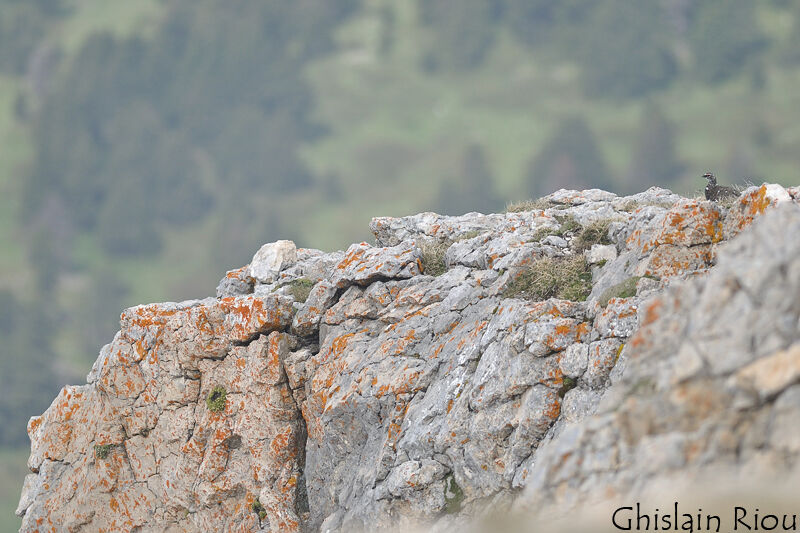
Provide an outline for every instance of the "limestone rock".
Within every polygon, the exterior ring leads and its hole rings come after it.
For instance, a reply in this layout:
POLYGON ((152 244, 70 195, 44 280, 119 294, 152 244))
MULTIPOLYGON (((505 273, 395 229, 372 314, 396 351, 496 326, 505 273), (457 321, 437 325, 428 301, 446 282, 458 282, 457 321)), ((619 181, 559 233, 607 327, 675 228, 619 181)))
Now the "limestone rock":
POLYGON ((487 505, 538 510, 553 504, 573 506, 606 491, 624 492, 667 473, 686 474, 712 464, 736 471, 757 460, 785 470, 800 447, 798 344, 800 340, 800 210, 795 189, 766 185, 746 191, 730 206, 683 198, 658 187, 626 198, 600 190, 558 191, 522 212, 451 217, 428 213, 408 217, 372 219, 377 244, 358 243, 338 253, 296 248, 289 240, 263 246, 249 266, 226 273, 214 298, 134 307, 123 312, 119 332, 100 352, 85 385, 65 387, 44 414, 30 420, 31 454, 17 513, 23 517, 23 530, 120 531, 377 531, 420 525, 439 531, 462 528, 487 505), (575 242, 583 227, 598 221, 607 222, 611 244, 587 243, 593 289, 586 302, 507 298, 510 279, 544 257, 559 259, 582 253, 575 242), (441 275, 425 275, 419 242, 444 242, 441 275), (628 290, 600 304, 602 294, 623 282, 628 290), (310 290, 306 299, 291 290, 297 283, 310 290))
POLYGON ((363 242, 349 247, 343 259, 337 264, 331 277, 331 283, 337 288, 343 288, 353 284, 367 284, 373 280, 384 278, 409 278, 420 273, 419 252, 412 242, 401 243, 393 247, 383 248, 373 247, 363 242))
POLYGON ((219 283, 216 292, 218 298, 251 294, 254 289, 255 279, 249 273, 249 265, 234 270, 228 271, 219 283))
POLYGON ((593 244, 587 254, 587 261, 591 264, 604 263, 616 259, 617 255, 616 245, 611 245, 593 244))
POLYGON ((280 240, 272 243, 264 244, 254 255, 249 267, 249 274, 258 281, 262 283, 268 283, 274 281, 283 269, 294 264, 297 260, 297 251, 294 242, 286 240, 280 240))
POLYGON ((752 461, 757 457, 760 473, 773 482, 780 478, 796 484, 798 476, 792 454, 800 450, 797 422, 800 418, 797 356, 800 310, 796 296, 800 288, 800 242, 795 237, 800 229, 800 207, 788 206, 765 214, 720 253, 718 265, 703 278, 694 278, 673 286, 644 305, 643 325, 631 338, 623 355, 626 367, 619 382, 607 390, 596 414, 577 423, 538 448, 526 473, 526 488, 516 506, 529 512, 573 512, 577 504, 597 495, 618 495, 620 499, 641 497, 641 487, 680 477, 691 483, 748 472, 752 461), (760 279, 755 293, 734 280, 760 279))

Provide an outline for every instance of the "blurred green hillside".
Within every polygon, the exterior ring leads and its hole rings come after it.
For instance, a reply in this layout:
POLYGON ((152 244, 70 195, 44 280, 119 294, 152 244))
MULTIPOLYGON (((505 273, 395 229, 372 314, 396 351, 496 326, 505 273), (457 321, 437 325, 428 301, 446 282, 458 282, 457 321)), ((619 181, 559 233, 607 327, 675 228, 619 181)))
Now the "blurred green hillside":
MULTIPOLYGON (((112 340, 121 308, 139 303, 209 296, 225 270, 245 264, 261 243, 290 237, 301 246, 335 249, 370 237, 366 226, 371 216, 408 214, 428 210, 450 213, 502 210, 507 202, 548 193, 560 187, 603 187, 622 194, 658 185, 689 195, 701 187, 700 173, 713 169, 723 182, 768 181, 797 184, 800 153, 800 2, 793 0, 678 0, 667 2, 508 0, 279 0, 261 3, 231 0, 0 0, 0 448, 0 486, 18 486, 27 417, 42 412, 62 384, 82 382, 101 345, 112 340)), ((8 516, 17 489, 0 494, 0 532, 19 523, 8 516)))

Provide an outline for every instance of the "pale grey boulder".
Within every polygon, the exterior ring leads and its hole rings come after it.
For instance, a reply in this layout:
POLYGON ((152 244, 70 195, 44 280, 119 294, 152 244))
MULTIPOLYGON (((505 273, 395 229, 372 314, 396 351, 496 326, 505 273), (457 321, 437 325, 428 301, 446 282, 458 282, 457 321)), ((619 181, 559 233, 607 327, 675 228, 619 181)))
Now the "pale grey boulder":
POLYGON ((264 244, 256 253, 251 261, 249 268, 250 275, 256 280, 261 283, 269 283, 275 280, 280 271, 294 264, 297 260, 297 252, 296 247, 293 241, 284 240, 280 240, 275 242, 264 244))

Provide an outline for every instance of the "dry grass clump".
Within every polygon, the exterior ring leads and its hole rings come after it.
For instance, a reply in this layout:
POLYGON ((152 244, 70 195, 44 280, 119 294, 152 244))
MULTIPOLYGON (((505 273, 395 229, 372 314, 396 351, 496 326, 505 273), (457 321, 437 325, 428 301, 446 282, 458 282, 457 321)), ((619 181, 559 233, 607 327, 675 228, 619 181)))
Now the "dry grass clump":
POLYGON ((450 244, 461 241, 471 239, 483 233, 483 231, 479 230, 472 230, 458 236, 450 241, 450 244))
POLYGON ((575 301, 585 301, 591 291, 591 273, 585 258, 581 255, 554 258, 546 257, 534 261, 532 265, 520 273, 507 287, 503 295, 507 297, 521 297, 534 300, 544 300, 550 298, 557 298, 575 301))
POLYGON ((573 242, 573 246, 577 252, 582 252, 590 248, 595 244, 602 244, 606 245, 611 243, 608 233, 612 219, 604 219, 592 223, 582 228, 573 242))
POLYGON ((446 272, 447 268, 445 261, 445 254, 452 242, 448 241, 443 242, 439 241, 424 241, 419 246, 421 254, 422 272, 427 275, 438 276, 446 272))
POLYGON ((575 233, 580 231, 582 226, 572 215, 558 216, 554 217, 559 221, 560 225, 558 229, 554 234, 562 237, 570 233, 575 233))
POLYGON ((634 211, 643 205, 642 203, 635 200, 629 199, 625 203, 619 210, 626 212, 630 212, 629 213, 634 211))
POLYGON ((531 242, 537 242, 549 236, 555 236, 564 237, 568 234, 573 234, 581 229, 580 225, 574 217, 570 215, 556 215, 556 219, 561 225, 557 228, 543 227, 536 231, 531 239, 531 242))
POLYGON ((544 210, 554 206, 555 204, 543 198, 541 198, 534 200, 527 200, 519 202, 512 202, 506 205, 506 212, 511 213, 538 210, 544 210))
POLYGON ((611 244, 608 234, 608 230, 611 223, 615 219, 607 219, 594 222, 586 226, 582 226, 573 216, 567 215, 568 216, 556 217, 560 224, 558 229, 543 228, 539 229, 534 235, 532 241, 538 241, 548 236, 553 235, 561 237, 565 237, 570 235, 574 236, 572 243, 574 250, 579 253, 591 248, 595 244, 611 244))
POLYGON ((438 276, 447 271, 447 266, 445 260, 445 253, 452 244, 477 237, 485 232, 485 230, 471 230, 454 238, 441 241, 439 240, 426 240, 417 245, 421 253, 422 272, 427 275, 438 276))

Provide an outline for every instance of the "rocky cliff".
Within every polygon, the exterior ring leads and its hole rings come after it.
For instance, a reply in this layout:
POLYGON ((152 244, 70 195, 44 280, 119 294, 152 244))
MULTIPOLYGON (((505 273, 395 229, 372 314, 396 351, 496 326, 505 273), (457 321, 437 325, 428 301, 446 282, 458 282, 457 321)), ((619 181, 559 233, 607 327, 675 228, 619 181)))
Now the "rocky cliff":
POLYGON ((214 298, 134 307, 122 312, 120 332, 102 350, 84 385, 65 387, 43 415, 30 420, 31 456, 18 510, 25 531, 333 531, 384 530, 428 523, 440 531, 458 527, 490 508, 536 513, 557 503, 567 508, 588 499, 635 492, 656 479, 718 467, 736 473, 752 467, 791 472, 800 444, 800 189, 767 184, 748 189, 728 205, 681 197, 661 188, 622 198, 601 190, 561 191, 503 214, 450 217, 431 214, 372 220, 376 244, 359 243, 340 253, 296 248, 289 240, 264 245, 249 265, 225 275, 214 298))

